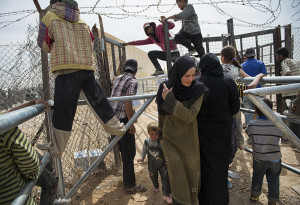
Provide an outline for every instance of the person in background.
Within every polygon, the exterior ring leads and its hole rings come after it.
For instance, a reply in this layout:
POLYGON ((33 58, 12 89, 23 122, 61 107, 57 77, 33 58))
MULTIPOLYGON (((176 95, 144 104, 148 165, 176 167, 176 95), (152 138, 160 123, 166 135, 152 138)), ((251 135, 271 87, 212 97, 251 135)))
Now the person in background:
POLYGON ((195 80, 202 82, 209 90, 209 94, 206 103, 202 104, 200 111, 197 117, 198 127, 198 133, 200 145, 201 173, 201 187, 199 195, 199 204, 204 205, 208 204, 221 205, 227 205, 229 202, 229 197, 227 181, 229 162, 231 154, 231 141, 233 117, 240 109, 240 103, 236 83, 230 78, 224 76, 223 69, 217 56, 213 54, 205 54, 200 61, 199 68, 201 71, 201 77, 195 80))
POLYGON ((158 124, 155 122, 153 122, 149 124, 148 123, 147 130, 149 137, 144 142, 141 158, 136 161, 141 162, 143 162, 147 154, 148 158, 148 167, 149 175, 153 185, 153 191, 155 192, 159 192, 158 173, 158 171, 161 177, 162 187, 162 191, 164 195, 164 201, 166 201, 166 203, 171 204, 172 202, 171 194, 171 190, 169 180, 167 169, 166 161, 165 161, 159 137, 158 128, 158 124))
MULTIPOLYGON (((278 62, 281 63, 281 70, 282 68, 281 75, 284 76, 300 76, 300 64, 295 62, 293 59, 289 58, 289 50, 285 47, 284 47, 277 49, 275 52, 275 57, 278 62)), ((291 102, 295 100, 297 97, 298 93, 297 92, 295 93, 290 93, 282 94, 284 107, 286 111, 285 110, 284 114, 290 117, 292 116, 290 113, 289 108, 290 107, 289 101, 291 102)), ((294 133, 300 138, 300 126, 299 124, 287 122, 287 124, 294 133)), ((283 136, 282 140, 286 142, 289 139, 285 136, 283 136)))
MULTIPOLYGON (((281 75, 284 76, 300 76, 300 65, 296 63, 293 59, 289 58, 289 51, 287 48, 283 47, 281 48, 280 48, 275 51, 275 57, 277 61, 281 64, 281 70, 282 68, 281 75)), ((294 100, 297 96, 297 93, 290 93, 286 94, 283 94, 283 98, 285 102, 286 99, 294 100)), ((286 108, 288 107, 286 106, 285 106, 286 108)))
MULTIPOLYGON (((253 173, 252 180, 251 195, 250 200, 254 202, 259 201, 259 197, 261 194, 264 175, 266 175, 267 180, 268 184, 268 205, 276 205, 276 203, 279 199, 279 177, 282 169, 281 164, 281 155, 279 143, 280 139, 283 134, 256 106, 255 110, 258 115, 258 119, 250 121, 246 131, 249 137, 252 144, 253 150, 253 173)), ((274 108, 272 102, 268 99, 262 99, 269 107, 270 109, 274 108)))
MULTIPOLYGON (((162 51, 152 51, 148 52, 148 56, 154 66, 156 70, 152 75, 153 76, 161 75, 165 73, 164 72, 161 67, 157 59, 163 60, 166 61, 166 53, 164 34, 163 28, 163 24, 158 25, 158 26, 153 22, 148 22, 144 24, 143 29, 148 38, 144 40, 130 41, 132 42, 123 43, 124 46, 131 45, 138 45, 136 46, 142 45, 155 44, 161 47, 162 51)), ((172 61, 175 61, 176 58, 180 56, 180 54, 177 48, 176 44, 174 44, 173 40, 170 40, 170 46, 172 61)), ((176 25, 173 23, 168 21, 168 29, 173 29, 176 25)), ((160 22, 163 23, 163 19, 161 19, 160 22)), ((171 36, 170 32, 168 36, 171 36)))
POLYGON ((66 147, 71 134, 72 127, 75 114, 80 93, 86 98, 87 105, 93 110, 98 120, 101 124, 106 132, 116 135, 122 135, 126 130, 125 126, 116 118, 112 108, 102 90, 95 79, 93 61, 93 36, 87 24, 80 19, 80 13, 77 2, 73 0, 50 0, 51 8, 43 18, 40 23, 38 38, 38 46, 46 52, 51 54, 51 70, 56 76, 55 80, 54 101, 54 107, 52 124, 53 124, 54 137, 51 142, 49 151, 53 157, 61 157, 66 147))
MULTIPOLYGON (((135 134, 136 130, 133 123, 130 128, 124 135, 118 143, 119 148, 123 164, 123 180, 124 192, 127 194, 133 194, 139 192, 144 192, 148 189, 140 184, 136 186, 136 182, 134 168, 134 158, 136 154, 135 138, 135 134)), ((128 59, 125 64, 124 69, 124 74, 117 76, 115 80, 113 85, 111 97, 118 97, 125 96, 136 95, 137 89, 138 84, 135 76, 137 72, 138 64, 135 59, 128 59)), ((133 112, 132 101, 112 101, 111 104, 116 116, 122 123, 126 124, 133 116, 133 112)))
MULTIPOLYGON (((267 71, 264 62, 255 59, 255 52, 254 48, 247 48, 245 52, 247 59, 243 64, 242 62, 242 68, 245 72, 246 73, 252 77, 254 77, 259 74, 262 73, 265 75, 267 75, 267 71)), ((243 101, 243 107, 249 109, 254 109, 254 105, 249 99, 247 96, 244 96, 243 101)), ((250 121, 251 120, 253 119, 253 114, 249 113, 245 113, 245 121, 246 127, 250 121)), ((258 83, 257 88, 259 88, 262 86, 259 84, 258 83)))
POLYGON ((199 111, 208 89, 200 82, 195 81, 196 66, 194 59, 188 56, 180 56, 175 62, 170 70, 168 80, 160 84, 156 99, 159 117, 159 132, 162 139, 162 145, 167 165, 173 200, 173 204, 198 204, 198 195, 200 187, 200 156, 198 132, 198 126, 196 117, 199 111))
POLYGON ((192 4, 188 4, 188 0, 176 0, 176 3, 182 12, 166 18, 163 16, 161 17, 163 20, 174 19, 175 21, 180 20, 182 21, 182 27, 178 34, 175 35, 175 40, 177 44, 181 44, 182 45, 188 49, 188 53, 184 54, 187 55, 191 55, 196 52, 197 52, 199 57, 201 58, 204 54, 205 52, 202 43, 202 36, 199 23, 198 22, 198 17, 192 4), (193 47, 191 43, 191 41, 193 43, 193 47))
MULTIPOLYGON (((223 71, 225 77, 228 77, 232 79, 236 82, 239 76, 244 77, 249 77, 242 69, 242 67, 238 62, 236 59, 236 49, 232 46, 225 46, 220 52, 223 71)), ((230 165, 232 163, 238 147, 241 148, 243 147, 244 139, 242 133, 237 132, 239 131, 237 127, 237 118, 241 118, 241 116, 240 110, 233 119, 232 130, 232 135, 231 144, 232 152, 230 160, 230 165)), ((232 186, 231 182, 228 179, 228 188, 231 188, 232 186)))
MULTIPOLYGON (((11 204, 14 199, 16 198, 23 187, 29 181, 37 178, 39 173, 39 164, 42 157, 32 146, 28 140, 26 134, 21 131, 18 127, 16 127, 0 135, 0 204, 2 205, 11 204)), ((57 178, 53 173, 53 169, 51 165, 47 164, 45 168, 37 181, 36 185, 42 188, 40 200, 40 205, 48 205, 53 204, 56 198, 57 186, 57 178)), ((10 112, 15 111, 26 107, 41 103, 45 104, 46 108, 48 108, 48 103, 43 100, 35 100, 35 99, 7 111, 10 112)), ((26 205, 37 204, 30 194, 25 203, 26 205)))

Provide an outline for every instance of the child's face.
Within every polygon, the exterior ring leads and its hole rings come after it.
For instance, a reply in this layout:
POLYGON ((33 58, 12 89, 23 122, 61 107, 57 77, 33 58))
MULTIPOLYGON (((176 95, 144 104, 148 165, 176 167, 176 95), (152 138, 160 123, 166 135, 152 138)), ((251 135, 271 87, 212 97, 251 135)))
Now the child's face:
POLYGON ((183 10, 186 5, 186 2, 183 0, 177 0, 176 2, 178 6, 180 9, 181 10, 183 10))
POLYGON ((150 130, 148 133, 151 140, 154 141, 158 140, 159 136, 158 132, 156 131, 150 130))
POLYGON ((281 54, 275 53, 275 57, 278 62, 280 63, 284 60, 284 56, 281 54))

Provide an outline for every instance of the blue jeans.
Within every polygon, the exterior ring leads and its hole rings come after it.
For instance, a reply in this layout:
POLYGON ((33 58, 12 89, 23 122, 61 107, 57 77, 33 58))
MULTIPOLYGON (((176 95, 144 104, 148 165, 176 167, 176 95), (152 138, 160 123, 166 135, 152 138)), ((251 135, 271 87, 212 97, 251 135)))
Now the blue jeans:
MULTIPOLYGON (((251 100, 246 96, 244 96, 243 99, 243 107, 245 108, 254 110, 255 108, 255 107, 251 100)), ((245 121, 247 127, 249 123, 253 118, 253 114, 251 113, 245 113, 245 121)))
POLYGON ((257 197, 261 195, 261 190, 264 176, 265 174, 267 179, 268 185, 268 201, 271 202, 277 202, 279 198, 279 178, 281 171, 282 167, 281 166, 281 160, 277 161, 278 162, 264 161, 253 158, 253 174, 252 181, 251 196, 253 197, 257 197))

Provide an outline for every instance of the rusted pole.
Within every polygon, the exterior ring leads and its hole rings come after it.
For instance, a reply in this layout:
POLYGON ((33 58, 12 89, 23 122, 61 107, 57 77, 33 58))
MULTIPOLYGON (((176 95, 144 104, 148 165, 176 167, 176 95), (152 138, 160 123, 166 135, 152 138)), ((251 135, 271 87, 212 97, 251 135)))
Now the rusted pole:
POLYGON ((235 42, 234 31, 233 22, 233 18, 229 18, 231 19, 227 20, 227 26, 229 35, 230 33, 229 40, 229 45, 231 45, 235 47, 236 47, 235 44, 236 46, 235 42))
MULTIPOLYGON (((280 26, 279 26, 277 27, 276 27, 273 34, 274 52, 274 54, 276 50, 281 47, 281 35, 280 26)), ((281 94, 277 94, 276 97, 277 112, 280 112, 278 113, 283 114, 283 105, 282 96, 281 94)), ((279 62, 275 60, 274 59, 275 65, 275 76, 280 76, 281 66, 279 62)))
POLYGON ((101 40, 104 41, 104 49, 103 54, 104 62, 104 66, 106 74, 106 78, 107 88, 108 89, 102 88, 108 97, 109 96, 111 95, 111 92, 110 87, 111 89, 110 75, 108 59, 107 49, 105 37, 104 28, 102 18, 100 15, 98 15, 100 27, 101 33, 101 40))
POLYGON ((164 35, 165 43, 165 51, 167 66, 167 72, 169 73, 170 70, 172 66, 171 62, 171 58, 170 41, 169 37, 168 22, 166 21, 164 21, 163 26, 164 35))
MULTIPOLYGON (((41 58, 42 72, 43 90, 43 98, 46 100, 50 100, 51 94, 51 90, 49 74, 48 55, 48 54, 41 49, 41 58)), ((47 7, 46 10, 42 10, 38 1, 39 0, 33 0, 34 3, 39 13, 39 18, 41 22, 42 17, 43 18, 47 11, 50 7, 47 7)), ((46 135, 47 142, 50 142, 50 136, 48 130, 48 125, 47 120, 48 122, 47 115, 45 114, 45 122, 47 137, 46 135)))
POLYGON ((289 58, 292 58, 293 60, 293 50, 294 50, 292 42, 291 29, 291 24, 288 24, 290 25, 286 25, 284 28, 286 29, 284 29, 285 33, 285 46, 290 52, 289 54, 289 58))

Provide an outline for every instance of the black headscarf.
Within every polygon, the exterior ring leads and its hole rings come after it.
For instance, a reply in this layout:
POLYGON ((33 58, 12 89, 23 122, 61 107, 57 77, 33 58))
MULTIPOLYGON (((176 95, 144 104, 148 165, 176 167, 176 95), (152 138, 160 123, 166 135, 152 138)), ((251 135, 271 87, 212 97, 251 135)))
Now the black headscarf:
POLYGON ((194 80, 189 87, 184 86, 181 82, 181 78, 185 75, 187 71, 193 67, 197 68, 194 59, 188 56, 181 56, 175 61, 170 71, 168 76, 168 80, 161 83, 159 87, 156 99, 156 103, 158 104, 159 109, 162 105, 164 101, 162 97, 163 85, 165 83, 168 88, 174 87, 173 92, 175 96, 175 98, 179 101, 187 100, 189 102, 189 106, 195 102, 202 94, 208 90, 208 89, 202 82, 196 81, 194 80))
POLYGON ((201 76, 224 76, 222 67, 220 63, 220 61, 216 55, 209 53, 204 55, 203 55, 200 62, 199 67, 201 71, 201 76))

